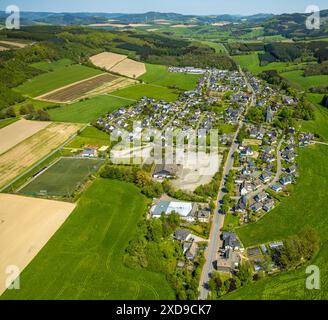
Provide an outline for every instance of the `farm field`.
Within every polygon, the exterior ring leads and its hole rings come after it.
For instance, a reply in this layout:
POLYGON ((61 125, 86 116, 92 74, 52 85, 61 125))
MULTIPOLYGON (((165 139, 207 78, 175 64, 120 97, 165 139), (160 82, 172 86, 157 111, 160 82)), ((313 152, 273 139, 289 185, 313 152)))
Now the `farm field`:
POLYGON ((24 101, 13 106, 15 112, 19 113, 21 107, 24 106, 33 105, 33 107, 37 110, 42 109, 56 105, 56 104, 52 102, 44 101, 33 99, 32 99, 29 98, 24 101))
POLYGON ((0 45, 6 47, 10 49, 18 49, 26 47, 28 44, 28 42, 24 42, 12 41, 0 40, 0 45))
POLYGON ((85 123, 91 123, 95 121, 100 117, 106 114, 114 111, 122 107, 130 105, 133 102, 120 97, 115 97, 108 95, 103 95, 96 97, 74 103, 70 105, 60 107, 60 108, 49 110, 48 112, 50 116, 51 120, 56 121, 62 122, 85 123))
POLYGON ((49 72, 57 70, 63 68, 67 67, 73 64, 73 63, 74 62, 69 59, 60 59, 60 60, 49 62, 43 61, 45 62, 40 62, 31 64, 32 67, 39 69, 43 71, 49 72))
MULTIPOLYGON (((0 201, 2 205, 0 207, 0 238, 0 270, 6 270, 7 266, 12 265, 18 266, 21 271, 27 266, 67 218, 74 209, 76 205, 70 203, 37 199, 14 195, 4 194, 0 194, 0 201)), ((7 276, 5 272, 0 272, 0 296, 5 290, 5 279, 7 276)))
POLYGON ((136 235, 138 223, 146 210, 146 200, 133 185, 116 181, 97 179, 86 191, 79 200, 77 207, 64 224, 23 272, 21 276, 21 281, 25 285, 19 290, 5 292, 1 299, 111 299, 115 300, 126 299, 174 299, 173 292, 162 274, 146 271, 142 269, 137 270, 128 268, 124 264, 125 249, 132 238, 136 235))
POLYGON ((79 81, 84 80, 103 73, 102 71, 81 65, 73 65, 68 67, 58 69, 55 71, 39 75, 29 80, 15 89, 19 92, 30 97, 36 97, 45 94, 49 92, 74 83, 79 81))
POLYGON ((290 198, 286 198, 279 206, 257 223, 237 229, 238 234, 246 247, 271 241, 283 239, 302 230, 306 226, 311 226, 317 229, 320 235, 321 241, 321 248, 319 253, 311 263, 320 266, 322 288, 319 290, 305 291, 305 268, 271 277, 265 278, 252 285, 242 288, 224 298, 229 299, 328 299, 327 290, 328 268, 326 262, 328 258, 327 232, 328 220, 326 205, 328 182, 328 168, 326 165, 326 160, 328 156, 328 147, 323 145, 317 145, 308 148, 301 151, 299 160, 300 176, 298 183, 294 188, 293 192, 290 198))
POLYGON ((31 182, 18 192, 27 195, 62 196, 69 196, 85 182, 89 175, 94 174, 104 162, 104 160, 98 159, 87 159, 61 158, 60 160, 38 176, 31 182))
POLYGON ((145 64, 141 62, 135 61, 129 58, 125 55, 118 54, 109 52, 104 52, 97 55, 90 57, 90 61, 96 66, 130 78, 138 78, 146 72, 145 64))
POLYGON ((0 129, 4 128, 9 125, 17 121, 18 121, 19 118, 17 116, 16 118, 12 118, 2 119, 0 121, 0 129))
POLYGON ((145 75, 141 76, 139 79, 146 83, 158 85, 168 87, 175 87, 182 90, 187 91, 195 89, 199 80, 201 76, 199 75, 184 74, 176 73, 171 73, 168 71, 168 67, 161 65, 146 64, 147 71, 145 75))
POLYGON ((0 170, 1 174, 0 179, 0 186, 1 186, 13 179, 21 173, 55 149, 67 140, 81 128, 81 125, 75 124, 52 123, 32 136, 24 140, 0 156, 0 170))
POLYGON ((65 87, 61 88, 42 96, 37 97, 44 100, 62 103, 72 102, 73 101, 83 97, 87 93, 100 87, 105 84, 109 84, 113 82, 119 78, 108 73, 102 74, 65 87))
POLYGON ((110 136, 106 133, 94 127, 87 127, 87 128, 77 135, 77 137, 72 140, 66 147, 69 148, 82 148, 86 145, 96 145, 100 147, 105 145, 109 146, 110 144, 110 136))
POLYGON ((178 92, 176 90, 154 85, 142 84, 113 92, 112 95, 134 100, 139 100, 145 96, 158 100, 164 100, 168 102, 172 102, 177 100, 179 96, 178 92))
POLYGON ((19 143, 35 134, 36 133, 45 128, 51 123, 49 122, 34 121, 30 121, 23 119, 15 122, 5 127, 0 130, 0 155, 7 151, 19 143))
POLYGON ((307 91, 313 86, 317 86, 326 85, 328 82, 328 75, 318 75, 314 76, 304 77, 303 74, 302 70, 297 70, 299 71, 293 71, 281 73, 281 75, 289 81, 291 85, 298 89, 302 90, 307 91))

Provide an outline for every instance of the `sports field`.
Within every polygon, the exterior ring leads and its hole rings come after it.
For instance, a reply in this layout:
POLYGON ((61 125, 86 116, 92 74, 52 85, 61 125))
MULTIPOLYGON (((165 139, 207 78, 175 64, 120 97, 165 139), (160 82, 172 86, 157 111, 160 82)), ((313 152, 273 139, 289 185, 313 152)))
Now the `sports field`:
POLYGON ((52 72, 45 73, 35 77, 29 80, 15 89, 19 92, 30 97, 36 97, 70 84, 92 77, 98 75, 102 73, 102 71, 81 65, 74 65, 64 68, 60 68, 52 72))
POLYGON ((328 155, 328 146, 320 145, 307 148, 301 151, 299 160, 300 176, 299 180, 291 196, 287 198, 275 209, 258 222, 242 228, 237 229, 239 235, 245 246, 250 246, 271 241, 284 239, 288 236, 296 233, 300 231, 306 226, 311 226, 317 229, 320 235, 321 241, 321 248, 319 254, 311 263, 320 266, 322 290, 314 290, 310 291, 305 289, 305 282, 306 276, 304 268, 291 272, 281 274, 277 276, 265 278, 252 285, 242 288, 227 296, 227 299, 328 299, 328 267, 326 262, 328 258, 328 220, 327 209, 328 169, 326 162, 328 155))
POLYGON ((85 182, 88 177, 96 172, 104 162, 104 160, 98 159, 84 159, 62 158, 60 160, 38 176, 29 184, 19 191, 21 194, 32 195, 61 196, 69 196, 85 182))
POLYGON ((185 91, 187 91, 195 89, 199 80, 201 76, 199 75, 184 74, 168 72, 168 67, 160 65, 146 64, 147 73, 139 78, 141 80, 145 82, 145 83, 158 85, 166 87, 175 87, 185 91))
POLYGON ((23 272, 21 276, 22 290, 8 291, 0 298, 5 299, 125 299, 174 299, 173 292, 162 274, 150 272, 140 269, 136 270, 126 267, 122 261, 129 242, 138 232, 137 225, 147 208, 146 201, 137 188, 130 184, 116 181, 98 179, 93 184, 81 197, 75 210, 70 216, 65 223, 37 256, 23 272))
POLYGON ((108 95, 102 95, 97 97, 96 97, 74 103, 70 105, 64 106, 60 108, 54 109, 48 111, 50 118, 54 121, 68 122, 81 123, 90 123, 96 121, 100 117, 106 114, 115 111, 121 107, 128 106, 134 102, 120 97, 115 97, 108 95))
POLYGON ((141 84, 135 86, 116 91, 110 94, 114 96, 118 96, 129 99, 136 100, 140 100, 141 98, 146 96, 158 100, 164 100, 168 102, 172 102, 177 100, 180 94, 176 90, 156 85, 141 84))

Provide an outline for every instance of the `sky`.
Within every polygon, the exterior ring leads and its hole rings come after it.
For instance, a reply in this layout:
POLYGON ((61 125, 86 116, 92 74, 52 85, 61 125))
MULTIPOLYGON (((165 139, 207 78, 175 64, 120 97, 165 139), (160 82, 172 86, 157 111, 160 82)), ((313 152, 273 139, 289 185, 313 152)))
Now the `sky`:
POLYGON ((308 5, 317 5, 321 9, 328 9, 328 4, 327 0, 117 0, 57 0, 53 1, 47 0, 0 0, 0 10, 4 10, 9 5, 15 4, 23 11, 50 12, 96 12, 119 13, 142 13, 150 11, 167 12, 173 12, 187 14, 206 15, 213 14, 239 14, 246 15, 260 13, 272 13, 277 14, 281 13, 304 12, 308 5))

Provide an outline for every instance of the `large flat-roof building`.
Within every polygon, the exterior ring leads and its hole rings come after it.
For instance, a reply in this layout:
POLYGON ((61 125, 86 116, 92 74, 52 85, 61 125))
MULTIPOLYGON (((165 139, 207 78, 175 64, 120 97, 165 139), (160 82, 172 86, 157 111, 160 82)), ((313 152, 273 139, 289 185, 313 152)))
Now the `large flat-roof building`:
POLYGON ((166 201, 160 201, 158 204, 154 205, 151 209, 151 213, 152 217, 156 218, 160 217, 163 213, 167 215, 168 215, 174 212, 176 213, 183 219, 191 222, 195 220, 195 213, 197 208, 196 205, 190 202, 167 201, 166 201))

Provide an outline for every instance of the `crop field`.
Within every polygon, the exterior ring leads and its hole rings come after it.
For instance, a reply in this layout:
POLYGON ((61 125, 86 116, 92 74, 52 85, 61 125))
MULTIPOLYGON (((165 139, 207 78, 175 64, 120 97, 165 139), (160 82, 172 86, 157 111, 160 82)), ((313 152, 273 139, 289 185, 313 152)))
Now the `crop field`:
POLYGON ((140 62, 130 59, 125 55, 118 54, 109 52, 103 52, 90 58, 90 61, 96 66, 121 75, 132 78, 137 78, 146 73, 145 63, 140 62))
POLYGON ((58 147, 68 139, 80 129, 82 125, 74 124, 53 123, 21 142, 0 156, 0 186, 1 186, 8 182, 24 171, 58 147))
POLYGON ((141 80, 146 83, 151 84, 167 87, 175 87, 182 90, 187 91, 195 89, 199 80, 201 76, 197 75, 186 74, 174 73, 169 72, 167 66, 148 64, 146 65, 147 73, 139 78, 141 80))
POLYGON ((105 73, 107 74, 102 74, 62 88, 38 97, 40 99, 56 102, 63 103, 71 102, 80 98, 87 93, 105 84, 111 83, 118 78, 118 77, 105 73))
POLYGON ((35 134, 41 130, 47 127, 51 122, 30 121, 23 119, 20 120, 15 122, 5 127, 0 130, 0 155, 7 151, 19 143, 35 134))
POLYGON ((114 96, 119 96, 124 98, 131 99, 136 101, 140 99, 145 96, 158 100, 164 100, 168 102, 172 102, 177 100, 180 94, 176 90, 161 86, 144 84, 140 84, 135 86, 116 91, 111 94, 114 96))
POLYGON ((59 196, 69 196, 83 184, 89 176, 96 172, 104 162, 104 160, 98 159, 88 159, 66 158, 61 158, 61 159, 34 179, 27 185, 18 192, 27 195, 59 196))
POLYGON ((328 267, 326 262, 328 258, 328 247, 327 243, 328 237, 328 221, 326 201, 327 199, 328 177, 328 168, 326 164, 326 160, 328 156, 328 146, 322 145, 317 145, 308 148, 301 151, 299 161, 300 175, 299 180, 292 193, 291 197, 287 198, 275 209, 258 222, 245 227, 237 229, 238 234, 246 247, 271 241, 284 239, 288 236, 296 233, 300 231, 306 226, 311 226, 318 230, 321 240, 321 248, 318 254, 310 264, 314 264, 320 266, 321 278, 321 290, 305 290, 305 278, 306 280, 305 268, 271 277, 265 278, 252 285, 242 288, 227 296, 226 299, 327 299, 328 285, 328 267))
MULTIPOLYGON (((0 194, 0 201, 2 205, 0 207, 0 238, 0 270, 6 271, 7 266, 12 265, 18 266, 21 271, 27 266, 68 217, 75 207, 75 204, 64 202, 53 201, 6 194, 0 194)), ((7 276, 5 272, 0 272, 0 296, 5 290, 5 280, 7 276)))
POLYGON ((294 86, 296 88, 302 90, 307 91, 313 86, 319 86, 326 85, 328 82, 328 75, 320 75, 305 77, 304 78, 302 69, 297 71, 293 71, 287 72, 282 73, 281 75, 288 80, 290 84, 294 86))
POLYGON ((81 65, 73 65, 68 67, 58 69, 52 72, 45 73, 35 77, 29 80, 15 89, 19 92, 30 97, 37 97, 52 91, 74 83, 79 81, 84 80, 103 73, 102 71, 81 65))
POLYGON ((110 136, 106 133, 94 127, 90 126, 77 135, 77 137, 72 140, 66 147, 69 148, 82 148, 87 145, 97 145, 98 147, 105 146, 109 146, 110 144, 110 136))
POLYGON ((132 101, 119 97, 115 97, 108 95, 102 95, 97 97, 96 97, 74 103, 70 105, 63 106, 59 108, 50 110, 48 111, 50 118, 54 121, 66 122, 81 123, 91 123, 95 121, 100 117, 106 114, 114 111, 122 107, 130 105, 132 101))
POLYGON ((164 275, 139 269, 130 269, 124 263, 125 249, 137 233, 137 225, 147 209, 147 202, 136 187, 122 182, 98 179, 82 195, 75 210, 63 225, 25 270, 21 275, 21 283, 25 283, 20 290, 7 291, 1 298, 6 299, 61 299, 106 299, 110 300, 133 299, 174 299, 174 294, 167 282, 164 275))
POLYGON ((39 69, 43 71, 49 72, 57 70, 63 68, 67 67, 73 64, 73 63, 74 62, 69 59, 60 59, 60 60, 49 62, 43 61, 45 62, 40 62, 31 64, 32 67, 39 69))

